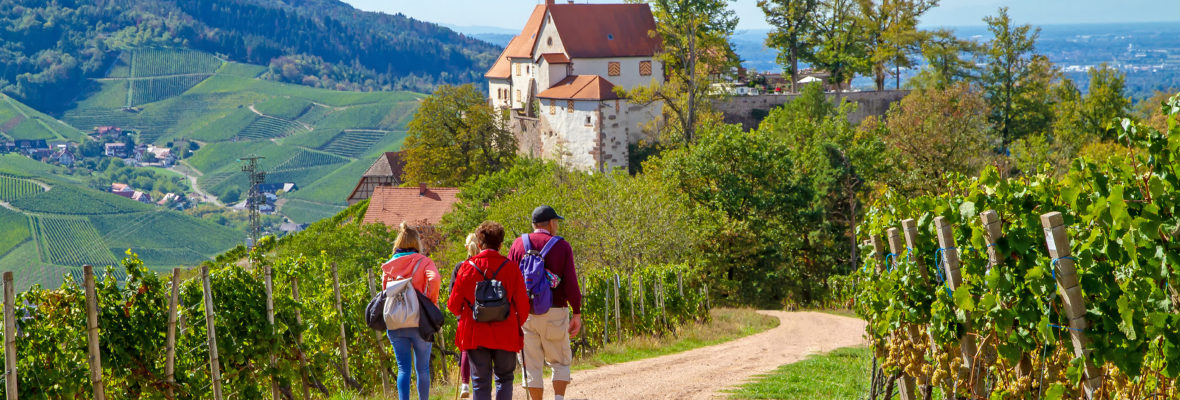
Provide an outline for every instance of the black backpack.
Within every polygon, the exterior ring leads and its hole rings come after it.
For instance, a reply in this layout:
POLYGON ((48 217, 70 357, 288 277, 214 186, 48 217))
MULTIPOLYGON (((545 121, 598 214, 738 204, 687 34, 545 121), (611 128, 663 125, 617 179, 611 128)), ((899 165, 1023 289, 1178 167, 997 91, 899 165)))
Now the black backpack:
POLYGON ((490 278, 472 262, 467 262, 485 278, 476 284, 474 296, 476 301, 472 307, 474 320, 478 322, 494 322, 503 321, 508 318, 510 310, 510 304, 507 298, 506 293, 501 281, 495 279, 502 268, 507 264, 508 260, 505 260, 490 278))

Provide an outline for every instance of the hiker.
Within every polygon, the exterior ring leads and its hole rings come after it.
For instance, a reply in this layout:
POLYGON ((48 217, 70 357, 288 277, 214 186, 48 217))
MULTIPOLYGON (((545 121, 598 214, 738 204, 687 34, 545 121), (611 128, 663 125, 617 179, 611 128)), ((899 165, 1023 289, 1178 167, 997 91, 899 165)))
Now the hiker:
MULTIPOLYGON (((460 351, 460 355, 459 366, 461 379, 460 398, 469 398, 471 394, 470 387, 470 368, 466 351, 460 351)), ((465 242, 468 258, 475 257, 480 251, 479 247, 475 242, 476 237, 474 233, 470 233, 466 238, 465 242)), ((448 293, 453 293, 457 276, 465 262, 461 260, 454 268, 448 293)))
MULTIPOLYGON (((394 253, 391 259, 382 265, 383 275, 381 288, 385 288, 391 282, 398 279, 410 278, 412 287, 422 293, 437 306, 441 283, 440 275, 434 263, 426 256, 421 254, 422 248, 417 231, 402 221, 394 245, 394 253)), ((393 347, 398 370, 396 386, 400 400, 410 400, 411 371, 417 371, 418 400, 429 400, 430 378, 430 364, 432 343, 420 335, 418 327, 387 330, 387 336, 393 347)))
POLYGON ((543 398, 543 368, 546 363, 553 369, 552 383, 556 400, 563 400, 568 385, 571 380, 570 366, 572 362, 571 337, 576 337, 582 328, 581 313, 582 297, 570 244, 558 236, 558 221, 563 220, 551 206, 539 206, 532 213, 533 232, 516 239, 509 252, 509 258, 527 270, 534 264, 537 268, 532 271, 522 271, 532 297, 533 312, 523 327, 524 345, 521 356, 525 369, 525 383, 530 399, 539 400, 543 398))
POLYGON ((493 376, 495 380, 495 400, 512 400, 514 374, 516 366, 516 353, 520 351, 523 343, 520 327, 524 324, 530 309, 522 275, 517 265, 499 253, 504 237, 504 228, 499 224, 491 221, 482 223, 475 231, 475 240, 481 252, 466 261, 457 276, 446 307, 459 318, 455 341, 458 348, 467 353, 471 371, 474 400, 492 400, 493 376))

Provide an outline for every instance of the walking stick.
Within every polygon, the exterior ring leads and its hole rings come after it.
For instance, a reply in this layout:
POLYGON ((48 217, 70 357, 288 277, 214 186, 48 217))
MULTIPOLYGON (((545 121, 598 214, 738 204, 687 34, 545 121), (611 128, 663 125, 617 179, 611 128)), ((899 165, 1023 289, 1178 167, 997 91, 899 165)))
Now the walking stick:
POLYGON ((454 383, 459 383, 459 385, 455 385, 455 393, 454 400, 460 400, 460 390, 462 383, 461 370, 462 372, 462 350, 457 348, 457 345, 456 348, 458 351, 456 358, 457 358, 457 363, 455 375, 455 380, 451 381, 454 383))
POLYGON ((526 359, 523 348, 519 354, 521 360, 522 368, 523 373, 522 374, 524 380, 524 384, 526 399, 532 400, 531 395, 531 391, 529 390, 527 374, 527 364, 526 359))

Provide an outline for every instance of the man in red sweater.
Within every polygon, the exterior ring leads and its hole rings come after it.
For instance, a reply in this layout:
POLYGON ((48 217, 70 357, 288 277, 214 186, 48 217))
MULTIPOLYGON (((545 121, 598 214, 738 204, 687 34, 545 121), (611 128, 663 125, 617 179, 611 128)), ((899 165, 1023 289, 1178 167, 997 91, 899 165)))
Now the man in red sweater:
MULTIPOLYGON (((524 346, 521 354, 526 368, 525 379, 530 399, 543 400, 543 368, 546 363, 553 369, 554 400, 563 400, 568 385, 571 380, 570 367, 572 360, 570 336, 576 337, 582 328, 581 315, 582 298, 571 246, 561 238, 544 257, 544 263, 547 270, 558 277, 559 283, 552 291, 552 307, 548 312, 538 315, 530 314, 523 327, 524 337, 524 346)), ((550 206, 542 206, 535 209, 532 215, 534 231, 528 235, 531 249, 542 249, 548 241, 557 234, 559 221, 564 219, 550 206)), ((508 258, 518 264, 524 257, 526 252, 522 241, 524 236, 516 239, 510 249, 508 258)))

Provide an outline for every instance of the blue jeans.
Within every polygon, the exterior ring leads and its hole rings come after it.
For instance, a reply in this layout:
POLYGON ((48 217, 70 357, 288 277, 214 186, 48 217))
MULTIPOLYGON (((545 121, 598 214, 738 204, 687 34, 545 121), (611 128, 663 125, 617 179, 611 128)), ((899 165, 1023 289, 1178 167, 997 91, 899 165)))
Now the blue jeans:
POLYGON ((432 344, 422 339, 415 328, 408 334, 395 330, 387 331, 387 335, 393 347, 398 371, 396 386, 398 394, 400 400, 410 400, 410 395, 411 372, 416 365, 418 395, 420 400, 428 400, 430 385, 430 363, 432 344))

